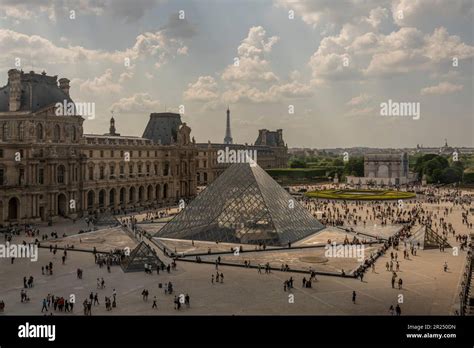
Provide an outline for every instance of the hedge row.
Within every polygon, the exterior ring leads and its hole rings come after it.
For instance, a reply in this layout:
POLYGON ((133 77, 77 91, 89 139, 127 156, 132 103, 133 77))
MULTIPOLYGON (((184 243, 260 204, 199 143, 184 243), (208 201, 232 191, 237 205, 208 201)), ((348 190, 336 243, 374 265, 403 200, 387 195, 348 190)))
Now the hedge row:
POLYGON ((474 168, 470 167, 472 168, 468 168, 464 171, 463 178, 463 182, 467 184, 473 184, 474 182, 474 168))
POLYGON ((416 194, 411 192, 384 190, 323 190, 310 192, 304 194, 308 197, 313 198, 328 199, 351 200, 389 200, 408 199, 415 198, 416 194), (356 192, 359 194, 352 194, 348 192, 356 192))
POLYGON ((299 178, 299 179, 303 178, 310 179, 316 177, 321 177, 326 175, 326 169, 301 168, 287 168, 283 169, 267 169, 268 174, 274 178, 299 178))

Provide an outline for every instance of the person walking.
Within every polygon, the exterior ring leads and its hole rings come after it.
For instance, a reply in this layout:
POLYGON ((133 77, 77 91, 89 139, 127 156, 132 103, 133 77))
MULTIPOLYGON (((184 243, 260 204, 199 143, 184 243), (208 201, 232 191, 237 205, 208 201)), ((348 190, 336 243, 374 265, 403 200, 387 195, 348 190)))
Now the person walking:
POLYGON ((357 292, 353 291, 352 296, 352 301, 354 305, 356 302, 356 293, 357 292))
POLYGON ((47 310, 45 311, 48 312, 47 301, 45 297, 42 302, 42 308, 41 312, 43 313, 43 310, 47 310))
POLYGON ((153 301, 152 310, 153 308, 157 309, 157 300, 155 295, 153 301))
POLYGON ((190 306, 190 296, 187 294, 186 293, 185 299, 185 303, 188 309, 190 306))

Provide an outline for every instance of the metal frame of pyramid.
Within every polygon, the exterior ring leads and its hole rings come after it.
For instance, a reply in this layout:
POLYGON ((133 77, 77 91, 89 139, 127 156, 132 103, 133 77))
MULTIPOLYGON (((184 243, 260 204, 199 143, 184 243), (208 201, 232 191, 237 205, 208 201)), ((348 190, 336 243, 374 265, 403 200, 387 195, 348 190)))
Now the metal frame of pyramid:
POLYGON ((422 225, 408 240, 413 243, 420 243, 420 246, 424 249, 434 249, 439 248, 442 244, 446 248, 451 248, 450 244, 441 236, 432 229, 425 225, 422 225))
POLYGON ((163 263, 159 258, 156 253, 156 251, 149 247, 146 243, 142 241, 131 251, 129 256, 126 256, 122 262, 121 261, 121 266, 124 272, 130 272, 145 271, 145 264, 152 267, 150 269, 154 270, 163 263))
POLYGON ((109 212, 105 212, 100 214, 99 215, 95 222, 95 225, 100 226, 116 226, 120 225, 120 223, 116 217, 114 216, 109 212))
POLYGON ((450 248, 451 246, 447 243, 446 239, 441 236, 428 226, 425 226, 424 240, 423 247, 425 249, 440 248, 438 247, 442 246, 446 248, 450 248))
POLYGON ((212 183, 155 235, 156 237, 191 240, 214 241, 250 244, 264 243, 268 245, 285 245, 289 242, 294 242, 321 230, 326 227, 317 220, 259 166, 254 161, 252 164, 246 163, 235 163, 230 166, 212 183))

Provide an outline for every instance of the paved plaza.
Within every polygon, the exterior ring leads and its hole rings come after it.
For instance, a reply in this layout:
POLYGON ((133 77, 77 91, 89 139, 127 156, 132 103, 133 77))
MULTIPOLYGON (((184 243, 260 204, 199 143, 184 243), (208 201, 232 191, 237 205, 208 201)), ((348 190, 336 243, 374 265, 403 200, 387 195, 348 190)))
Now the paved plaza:
POLYGON ((92 314, 150 315, 157 314, 177 314, 173 306, 173 296, 164 294, 163 290, 158 288, 158 283, 172 282, 177 294, 189 294, 191 298, 191 308, 180 311, 181 314, 313 314, 321 315, 388 314, 390 304, 396 305, 399 294, 403 294, 402 314, 451 314, 456 297, 460 274, 465 258, 463 253, 456 257, 447 249, 441 256, 438 250, 421 251, 412 261, 402 260, 399 275, 404 279, 404 290, 392 289, 390 285, 391 272, 386 272, 383 265, 390 257, 384 256, 377 262, 376 273, 367 273, 363 283, 356 279, 319 276, 311 289, 301 288, 302 275, 276 271, 269 274, 258 274, 256 270, 221 266, 218 271, 225 274, 224 284, 211 284, 210 278, 215 272, 214 265, 179 262, 175 272, 149 275, 142 273, 123 273, 120 267, 114 266, 109 274, 105 268, 99 269, 90 253, 70 252, 65 265, 61 265, 59 252, 55 257, 45 249, 40 249, 39 261, 35 263, 25 260, 16 260, 12 266, 7 259, 1 260, 0 275, 2 286, 1 298, 6 302, 5 314, 40 315, 41 301, 48 293, 65 297, 74 294, 77 300, 73 314, 82 315, 82 301, 92 292, 98 292, 100 301, 106 296, 112 296, 112 289, 116 288, 118 307, 108 313, 103 305, 94 307, 92 314), (33 275, 36 279, 34 288, 28 290, 29 303, 20 303, 23 276, 33 275), (294 303, 289 303, 289 292, 283 292, 283 281, 291 276, 295 279, 296 285, 290 294, 294 294, 294 303), (50 261, 57 265, 53 276, 41 276, 40 264, 50 261), (95 280, 104 276, 106 289, 97 289, 95 280), (140 294, 145 287, 150 290, 149 302, 144 302, 140 294), (76 278, 76 266, 80 264, 84 271, 83 280, 76 278), (151 309, 153 295, 157 297, 158 310, 151 309), (445 260, 449 263, 451 270, 443 273, 442 265, 445 260), (358 293, 355 306, 351 301, 351 295, 354 290, 358 293))
MULTIPOLYGON (((128 247, 132 249, 137 243, 133 235, 122 227, 106 228, 94 232, 77 234, 77 230, 84 228, 84 221, 73 223, 63 221, 50 227, 41 227, 42 234, 53 230, 61 236, 65 232, 68 236, 41 245, 58 244, 58 251, 55 255, 46 248, 40 248, 38 262, 32 262, 26 259, 16 259, 12 265, 8 258, 0 259, 0 299, 5 302, 5 315, 41 315, 42 300, 49 294, 70 298, 73 294, 76 300, 73 313, 53 311, 54 315, 83 315, 82 302, 92 293, 98 293, 100 304, 92 307, 92 314, 112 315, 241 314, 263 315, 278 314, 303 315, 390 315, 389 307, 400 302, 403 315, 450 315, 456 311, 461 278, 467 254, 461 250, 456 257, 450 247, 441 252, 437 249, 421 250, 408 260, 403 258, 403 244, 397 252, 400 269, 397 273, 403 280, 403 289, 391 288, 392 273, 385 269, 385 265, 390 259, 391 248, 375 262, 375 273, 369 268, 363 280, 332 276, 318 275, 311 288, 302 288, 302 279, 309 274, 272 270, 270 274, 260 273, 254 268, 219 265, 218 273, 224 273, 224 283, 211 283, 211 276, 216 274, 215 264, 177 261, 177 266, 170 273, 161 270, 160 274, 124 273, 120 266, 112 266, 110 274, 105 267, 99 268, 92 253, 69 250, 64 266, 61 260, 63 247, 67 245, 89 250, 95 247, 100 251, 128 247), (20 292, 23 288, 23 277, 34 276, 34 287, 26 289, 30 302, 20 303, 20 292), (174 295, 190 295, 190 308, 184 306, 178 311, 174 309, 174 295), (111 297, 116 289, 117 307, 107 312, 103 303, 105 296, 111 297), (40 268, 50 262, 54 264, 54 275, 42 275, 40 268), (174 294, 167 294, 158 286, 169 282, 173 284, 174 294), (294 281, 294 289, 284 291, 283 283, 291 277, 294 281), (104 278, 106 288, 97 290, 97 278, 104 278), (141 294, 144 289, 149 289, 148 301, 143 300, 141 294), (83 269, 83 277, 79 280, 76 274, 77 268, 83 269), (158 309, 152 309, 152 302, 156 295, 158 309), (357 293, 356 303, 352 302, 352 291, 357 293), (447 273, 442 269, 445 262, 449 265, 447 273)), ((351 239, 351 235, 337 227, 329 227, 318 235, 311 236, 295 244, 292 250, 273 250, 269 248, 263 252, 248 251, 237 256, 229 253, 232 244, 193 241, 184 241, 162 240, 169 250, 187 253, 206 252, 210 246, 213 252, 227 252, 220 255, 223 261, 242 266, 244 260, 250 260, 252 265, 268 262, 277 269, 281 263, 289 264, 291 269, 338 270, 345 267, 349 269, 360 264, 354 259, 333 259, 321 262, 324 257, 324 248, 318 247, 330 240, 340 242, 347 236, 351 239)), ((462 209, 455 205, 446 220, 452 223, 458 233, 468 233, 466 227, 460 223, 462 209)), ((373 227, 365 228, 384 239, 399 228, 395 225, 378 229, 373 227)), ((440 204, 424 203, 426 209, 437 211, 453 204, 440 204)), ((146 242, 156 250, 165 264, 172 262, 154 243, 146 242)), ((12 243, 33 240, 21 235, 14 237, 12 243)), ((202 255, 202 260, 214 262, 218 255, 202 255)), ((453 246, 459 246, 454 237, 448 236, 448 242, 453 246)), ((362 233, 365 229, 357 226, 355 230, 362 233)), ((366 253, 370 253, 373 247, 367 246, 366 253)), ((368 236, 366 241, 374 241, 368 236)))

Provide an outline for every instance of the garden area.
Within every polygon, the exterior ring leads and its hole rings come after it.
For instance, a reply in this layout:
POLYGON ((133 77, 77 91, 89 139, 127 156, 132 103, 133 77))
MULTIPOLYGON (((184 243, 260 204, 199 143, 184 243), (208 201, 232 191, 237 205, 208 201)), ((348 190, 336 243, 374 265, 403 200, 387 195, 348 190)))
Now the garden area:
POLYGON ((409 192, 390 190, 366 190, 334 189, 332 190, 326 190, 314 191, 306 193, 305 192, 305 196, 311 198, 329 199, 344 200, 390 200, 411 199, 416 197, 416 193, 409 192))

